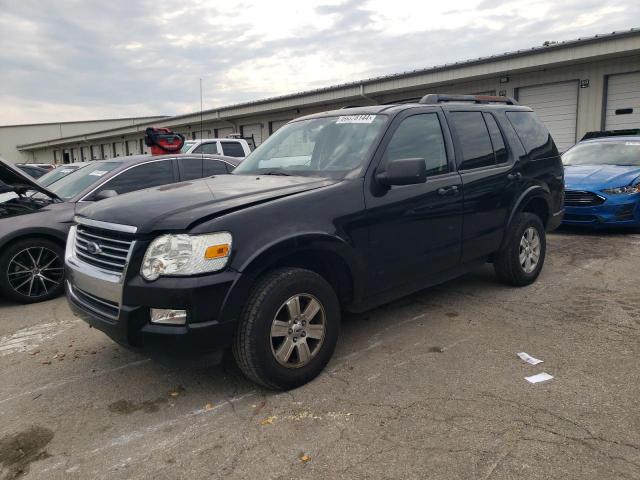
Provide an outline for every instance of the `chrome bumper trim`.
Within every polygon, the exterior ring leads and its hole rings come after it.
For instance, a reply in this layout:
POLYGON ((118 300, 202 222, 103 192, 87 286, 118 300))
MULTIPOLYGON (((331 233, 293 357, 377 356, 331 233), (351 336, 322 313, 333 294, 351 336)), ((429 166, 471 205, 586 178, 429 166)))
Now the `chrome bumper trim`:
POLYGON ((137 231, 137 227, 133 226, 101 221, 95 220, 90 219, 76 215, 74 218, 74 222, 84 225, 91 226, 97 228, 132 234, 135 234, 137 231))

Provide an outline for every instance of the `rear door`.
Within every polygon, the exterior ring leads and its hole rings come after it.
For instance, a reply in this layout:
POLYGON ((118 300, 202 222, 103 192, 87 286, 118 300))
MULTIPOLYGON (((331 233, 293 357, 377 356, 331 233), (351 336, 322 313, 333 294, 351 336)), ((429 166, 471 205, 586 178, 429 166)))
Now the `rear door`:
POLYGON ((514 157, 505 140, 505 136, 494 114, 477 110, 464 110, 462 106, 460 110, 452 108, 447 110, 447 119, 451 128, 456 148, 456 159, 458 171, 461 176, 464 194, 464 209, 462 239, 462 262, 466 263, 489 255, 497 250, 501 244, 510 207, 514 202, 521 188, 520 172, 514 171, 514 157))
POLYGON ((397 116, 385 136, 373 162, 377 169, 369 175, 384 171, 387 161, 399 158, 425 158, 428 178, 425 184, 395 186, 379 194, 371 188, 365 188, 365 197, 370 236, 369 264, 375 268, 371 276, 370 292, 375 293, 422 283, 432 275, 457 266, 460 260, 460 247, 462 223, 462 188, 460 176, 455 170, 451 140, 440 108, 413 108, 397 116))

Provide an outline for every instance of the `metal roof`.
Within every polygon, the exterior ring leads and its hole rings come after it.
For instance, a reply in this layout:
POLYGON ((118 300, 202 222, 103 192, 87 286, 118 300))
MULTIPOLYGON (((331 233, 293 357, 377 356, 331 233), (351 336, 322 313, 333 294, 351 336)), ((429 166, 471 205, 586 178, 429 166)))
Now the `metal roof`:
MULTIPOLYGON (((632 28, 632 29, 587 37, 581 37, 576 39, 556 42, 549 42, 539 46, 487 56, 398 73, 368 78, 361 80, 283 95, 229 105, 186 114, 179 115, 166 118, 168 124, 192 117, 194 122, 198 121, 199 116, 231 110, 263 105, 323 93, 337 91, 350 88, 362 88, 369 84, 390 81, 466 67, 491 63, 529 55, 556 51, 613 39, 640 36, 640 28, 632 28)), ((47 143, 52 142, 59 144, 64 143, 65 138, 70 139, 79 138, 81 142, 84 135, 106 135, 129 127, 118 127, 110 129, 31 143, 16 146, 20 149, 34 147, 45 147, 47 143)), ((225 121, 224 117, 205 120, 208 121, 225 121)), ((133 126, 142 127, 146 123, 141 123, 133 126)), ((136 132, 122 132, 123 135, 136 132)))

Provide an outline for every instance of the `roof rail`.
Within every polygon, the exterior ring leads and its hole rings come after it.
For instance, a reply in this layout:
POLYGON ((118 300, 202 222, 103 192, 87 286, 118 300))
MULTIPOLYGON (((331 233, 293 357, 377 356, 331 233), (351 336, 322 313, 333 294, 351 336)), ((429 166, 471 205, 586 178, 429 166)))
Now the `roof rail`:
POLYGON ((509 105, 519 105, 517 101, 509 97, 488 95, 469 95, 435 94, 427 94, 420 99, 419 104, 436 104, 450 102, 470 102, 478 104, 501 103, 509 105))
POLYGON ((595 131, 587 132, 581 139, 580 141, 595 138, 599 138, 619 136, 635 136, 640 135, 640 129, 622 129, 618 130, 600 131, 595 131))

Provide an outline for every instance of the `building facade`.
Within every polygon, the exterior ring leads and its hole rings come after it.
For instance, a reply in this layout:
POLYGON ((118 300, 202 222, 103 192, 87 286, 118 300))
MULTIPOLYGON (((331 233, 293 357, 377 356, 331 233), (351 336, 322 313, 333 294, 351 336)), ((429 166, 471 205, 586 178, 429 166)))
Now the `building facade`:
POLYGON ((35 160, 60 163, 68 159, 101 159, 147 152, 142 140, 146 126, 166 126, 192 139, 222 137, 234 133, 253 138, 256 146, 291 119, 307 114, 349 106, 392 103, 416 100, 428 93, 493 94, 511 96, 521 103, 532 107, 551 132, 561 151, 566 150, 589 131, 605 129, 640 128, 640 29, 633 30, 544 45, 539 47, 362 81, 205 111, 201 116, 200 112, 112 128, 17 145, 17 150, 35 160))

